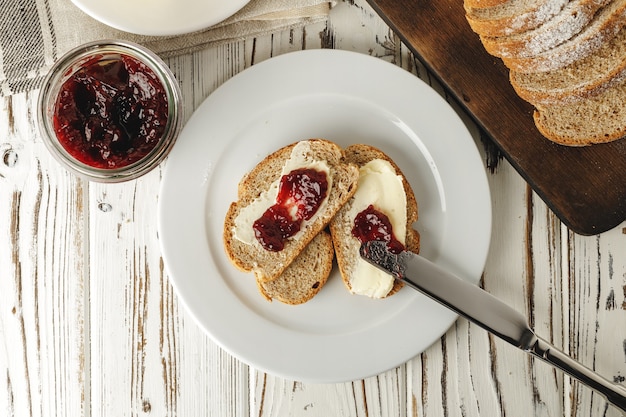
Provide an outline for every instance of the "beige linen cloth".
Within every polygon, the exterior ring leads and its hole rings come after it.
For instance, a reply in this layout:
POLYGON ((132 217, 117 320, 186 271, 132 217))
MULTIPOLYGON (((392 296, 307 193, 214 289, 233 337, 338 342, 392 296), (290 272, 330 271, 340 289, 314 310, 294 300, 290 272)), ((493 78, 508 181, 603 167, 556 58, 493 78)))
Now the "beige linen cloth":
POLYGON ((70 49, 86 42, 101 39, 126 39, 145 45, 163 57, 174 56, 219 43, 239 40, 267 33, 322 21, 327 18, 333 3, 328 0, 252 0, 238 12, 224 21, 204 30, 183 35, 162 37, 142 36, 119 31, 103 24, 88 16, 68 0, 0 0, 0 96, 6 96, 31 90, 39 87, 42 79, 56 59, 70 49))

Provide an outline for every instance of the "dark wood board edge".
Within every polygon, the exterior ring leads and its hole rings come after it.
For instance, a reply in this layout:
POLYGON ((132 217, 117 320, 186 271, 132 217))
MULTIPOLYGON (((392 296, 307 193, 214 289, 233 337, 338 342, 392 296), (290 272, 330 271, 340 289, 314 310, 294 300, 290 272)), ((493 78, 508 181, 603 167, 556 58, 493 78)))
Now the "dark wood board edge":
POLYGON ((488 55, 465 19, 461 0, 367 0, 374 9, 405 44, 436 77, 502 152, 505 157, 567 227, 576 233, 584 235, 594 235, 614 228, 626 219, 626 140, 580 148, 562 146, 549 141, 538 132, 532 119, 533 107, 518 97, 508 81, 508 71, 500 60, 488 55))

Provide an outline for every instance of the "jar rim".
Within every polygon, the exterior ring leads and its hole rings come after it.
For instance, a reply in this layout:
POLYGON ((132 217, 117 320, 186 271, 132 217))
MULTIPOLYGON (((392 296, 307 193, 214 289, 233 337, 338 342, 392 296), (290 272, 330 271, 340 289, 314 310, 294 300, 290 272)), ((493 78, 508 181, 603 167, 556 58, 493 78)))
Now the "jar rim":
POLYGON ((74 48, 62 55, 54 64, 46 76, 38 98, 38 119, 39 131, 46 146, 55 158, 66 168, 81 177, 100 182, 119 182, 137 178, 149 172, 163 161, 173 146, 182 128, 182 95, 176 78, 162 59, 151 50, 131 41, 107 39, 87 43, 74 48), (61 86, 65 80, 78 70, 80 66, 94 57, 103 54, 126 55, 138 60, 152 70, 158 78, 165 92, 168 101, 166 126, 156 145, 144 156, 138 160, 127 165, 114 168, 99 168, 91 166, 78 160, 67 151, 60 142, 53 127, 54 106, 61 86))

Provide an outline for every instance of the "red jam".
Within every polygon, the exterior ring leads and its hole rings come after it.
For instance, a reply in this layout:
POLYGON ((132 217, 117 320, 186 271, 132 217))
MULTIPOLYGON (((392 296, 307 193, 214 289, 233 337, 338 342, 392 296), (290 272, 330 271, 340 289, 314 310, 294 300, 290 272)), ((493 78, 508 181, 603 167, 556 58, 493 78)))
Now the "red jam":
POLYGON ((328 192, 328 182, 326 173, 307 168, 300 168, 292 171, 281 178, 276 203, 266 210, 262 216, 254 222, 253 227, 256 238, 264 249, 277 252, 283 249, 286 239, 294 235, 300 230, 303 221, 311 219, 319 209, 328 192))
POLYGON ((381 241, 386 242, 387 249, 392 253, 397 254, 404 250, 404 246, 401 242, 397 240, 393 234, 393 230, 389 217, 372 206, 374 205, 370 205, 357 215, 354 222, 354 226, 352 230, 352 235, 362 243, 373 241, 381 241))
POLYGON ((168 116, 168 102, 166 93, 162 83, 154 72, 144 64, 131 56, 121 54, 112 58, 99 56, 88 61, 62 84, 55 106, 53 122, 58 140, 70 155, 85 164, 95 168, 106 169, 120 168, 141 160, 156 146, 164 133, 168 116))

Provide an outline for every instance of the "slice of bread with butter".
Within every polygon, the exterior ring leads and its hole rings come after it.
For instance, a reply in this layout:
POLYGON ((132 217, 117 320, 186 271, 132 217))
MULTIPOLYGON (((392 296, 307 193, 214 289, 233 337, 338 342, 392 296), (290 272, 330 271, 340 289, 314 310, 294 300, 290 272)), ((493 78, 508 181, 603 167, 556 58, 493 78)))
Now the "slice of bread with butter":
MULTIPOLYGON (((383 151, 368 145, 352 145, 344 149, 326 139, 311 139, 286 146, 266 157, 240 181, 238 188, 238 200, 231 204, 225 219, 223 235, 225 250, 230 260, 237 268, 254 274, 259 291, 268 301, 277 300, 286 304, 301 304, 313 298, 328 281, 335 257, 343 280, 350 293, 385 299, 402 288, 402 283, 361 260, 358 253, 363 237, 363 229, 388 230, 388 235, 375 237, 397 243, 396 248, 419 252, 419 234, 412 227, 417 218, 417 204, 413 191, 397 165, 383 151), (262 219, 284 200, 282 196, 287 179, 294 173, 309 170, 323 173, 328 182, 328 193, 321 192, 319 208, 315 215, 301 224, 301 230, 284 240, 284 246, 267 244, 270 238, 263 237, 264 229, 259 229, 262 219), (386 221, 385 227, 368 223, 371 219, 386 221), (331 233, 325 230, 328 225, 331 233)), ((288 217, 296 219, 299 210, 293 202, 311 190, 303 189, 287 199, 289 203, 288 217)), ((291 227, 280 224, 280 231, 291 227)), ((323 188, 323 178, 316 187, 323 188)))
MULTIPOLYGON (((377 298, 384 298, 396 293, 403 284, 360 258, 359 251, 362 242, 359 238, 355 223, 360 214, 370 210, 377 215, 367 213, 366 218, 370 216, 377 217, 382 216, 388 219, 392 234, 407 250, 418 253, 420 241, 419 233, 412 228, 418 217, 418 208, 414 194, 407 180, 397 165, 382 151, 369 145, 357 144, 345 148, 346 160, 359 166, 360 175, 357 190, 353 197, 344 205, 331 222, 330 227, 338 266, 345 285, 352 293, 377 298)), ((373 228, 380 228, 375 223, 373 228)))
MULTIPOLYGON (((259 282, 268 282, 277 279, 306 247, 328 224, 336 213, 356 190, 359 173, 356 164, 345 163, 343 150, 335 143, 322 139, 310 139, 291 144, 276 151, 265 158, 240 181, 238 188, 238 200, 231 204, 226 215, 223 232, 224 247, 231 262, 238 268, 247 272, 253 272, 259 282), (283 178, 298 170, 310 170, 323 176, 327 182, 327 189, 317 210, 309 219, 302 220, 298 232, 282 241, 283 246, 280 250, 264 248, 261 236, 265 226, 258 226, 257 220, 265 216, 276 203, 279 193, 283 186, 283 178)), ((291 200, 284 209, 291 214, 297 209, 299 214, 300 207, 291 200)), ((286 214, 282 217, 283 221, 291 215, 286 214)))

